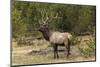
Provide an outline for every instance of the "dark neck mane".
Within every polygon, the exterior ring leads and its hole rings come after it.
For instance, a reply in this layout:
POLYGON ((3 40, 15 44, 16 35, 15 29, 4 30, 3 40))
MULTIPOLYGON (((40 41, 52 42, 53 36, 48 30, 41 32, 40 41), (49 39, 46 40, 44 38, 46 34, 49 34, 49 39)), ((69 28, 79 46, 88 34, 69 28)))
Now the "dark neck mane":
POLYGON ((51 35, 49 30, 44 30, 46 31, 42 31, 42 33, 44 37, 47 41, 49 41, 50 35, 51 35))

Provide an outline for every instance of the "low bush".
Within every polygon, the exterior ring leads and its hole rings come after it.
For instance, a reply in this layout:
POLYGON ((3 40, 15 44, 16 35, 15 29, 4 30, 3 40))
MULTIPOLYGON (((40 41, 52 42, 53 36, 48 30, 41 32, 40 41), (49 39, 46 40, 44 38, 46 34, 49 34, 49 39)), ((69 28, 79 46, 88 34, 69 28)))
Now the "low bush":
POLYGON ((95 38, 91 39, 88 40, 90 41, 86 41, 85 44, 79 44, 78 47, 81 55, 85 57, 90 57, 95 55, 95 47, 96 43, 95 42, 95 38))

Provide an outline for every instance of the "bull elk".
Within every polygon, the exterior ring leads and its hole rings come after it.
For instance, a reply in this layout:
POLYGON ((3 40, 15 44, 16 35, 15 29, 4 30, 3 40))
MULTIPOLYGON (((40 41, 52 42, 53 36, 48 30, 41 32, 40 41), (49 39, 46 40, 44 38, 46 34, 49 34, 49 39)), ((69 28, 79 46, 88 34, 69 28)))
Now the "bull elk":
POLYGON ((39 30, 43 35, 45 39, 45 40, 49 41, 52 46, 53 46, 54 52, 54 59, 57 58, 59 58, 58 53, 58 46, 65 46, 67 55, 67 59, 69 57, 70 53, 70 47, 72 35, 70 33, 66 32, 60 33, 62 32, 56 32, 58 31, 54 32, 56 31, 51 31, 48 26, 47 24, 44 24, 40 26, 39 30))

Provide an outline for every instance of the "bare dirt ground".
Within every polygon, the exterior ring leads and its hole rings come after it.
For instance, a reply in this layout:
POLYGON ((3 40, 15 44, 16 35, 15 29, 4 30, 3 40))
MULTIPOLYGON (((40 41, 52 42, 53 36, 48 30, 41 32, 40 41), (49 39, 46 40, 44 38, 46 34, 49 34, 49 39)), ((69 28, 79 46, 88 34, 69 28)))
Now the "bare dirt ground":
POLYGON ((59 59, 54 59, 53 56, 53 51, 52 47, 49 46, 45 44, 37 46, 33 45, 29 46, 21 46, 23 47, 16 46, 18 45, 14 42, 12 42, 12 65, 21 65, 36 64, 43 64, 50 63, 54 63, 67 62, 65 63, 69 62, 73 62, 84 61, 95 61, 95 56, 94 56, 87 58, 84 57, 80 55, 80 53, 77 47, 77 45, 74 46, 73 44, 71 47, 71 54, 69 58, 66 58, 65 47, 62 46, 58 47, 59 53, 58 51, 59 57, 59 59))

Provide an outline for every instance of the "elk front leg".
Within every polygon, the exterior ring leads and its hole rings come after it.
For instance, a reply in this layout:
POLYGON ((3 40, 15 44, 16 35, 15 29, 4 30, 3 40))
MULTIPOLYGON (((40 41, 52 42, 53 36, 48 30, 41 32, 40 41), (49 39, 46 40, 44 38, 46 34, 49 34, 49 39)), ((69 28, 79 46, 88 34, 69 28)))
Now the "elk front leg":
POLYGON ((54 59, 59 58, 57 48, 59 47, 56 45, 53 46, 54 50, 54 59))
POLYGON ((56 51, 56 58, 58 59, 59 58, 58 51, 58 45, 56 43, 56 49, 55 47, 56 51))
POLYGON ((56 54, 55 46, 53 46, 54 54, 54 60, 56 57, 55 53, 56 54))

